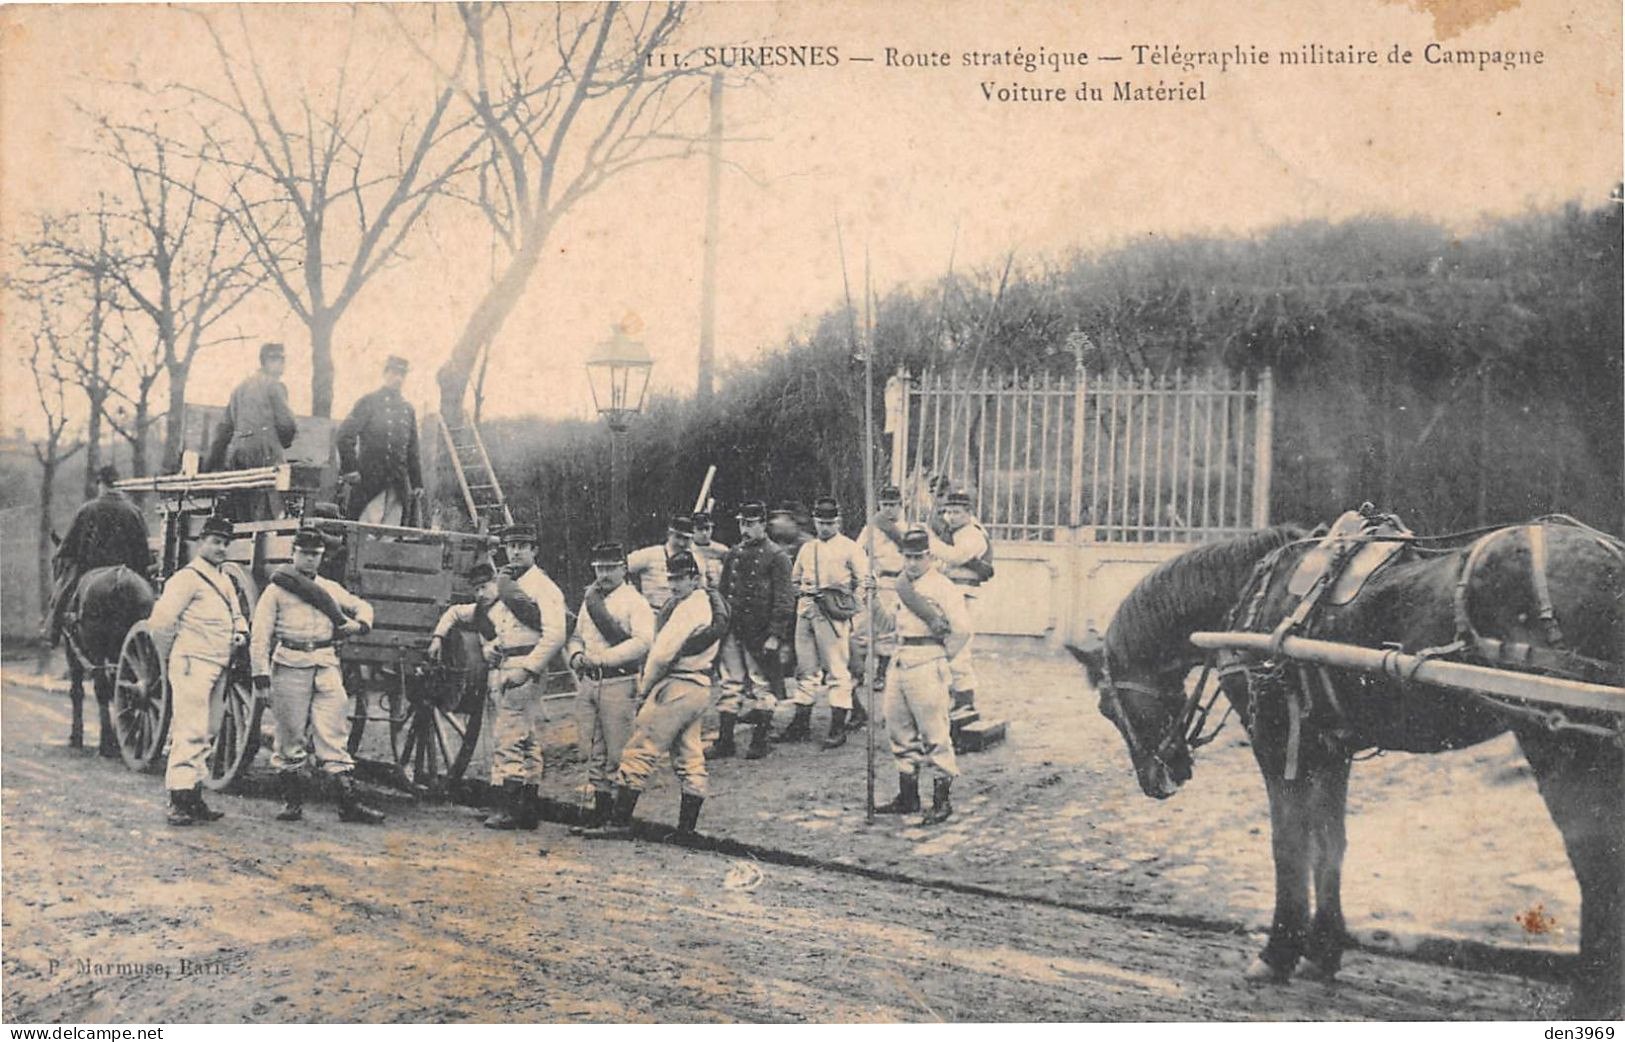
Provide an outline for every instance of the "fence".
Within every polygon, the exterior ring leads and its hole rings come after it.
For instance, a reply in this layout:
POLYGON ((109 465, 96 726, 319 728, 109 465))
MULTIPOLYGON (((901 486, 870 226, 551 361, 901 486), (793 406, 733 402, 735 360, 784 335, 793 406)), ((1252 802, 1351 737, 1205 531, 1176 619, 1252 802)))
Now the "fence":
POLYGON ((1186 543, 1227 536, 1267 524, 1274 380, 1267 369, 1254 381, 1227 372, 1154 374, 1092 373, 1080 367, 1072 376, 928 372, 916 381, 903 374, 893 376, 888 393, 893 483, 918 490, 936 479, 968 488, 978 517, 996 538, 1008 541, 1056 541, 1069 528, 1097 541, 1186 543))

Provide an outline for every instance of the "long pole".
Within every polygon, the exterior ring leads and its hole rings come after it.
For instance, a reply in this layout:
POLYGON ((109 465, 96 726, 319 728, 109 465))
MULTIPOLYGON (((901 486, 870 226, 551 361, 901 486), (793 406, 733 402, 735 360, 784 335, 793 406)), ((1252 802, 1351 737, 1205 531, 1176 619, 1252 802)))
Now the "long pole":
POLYGON ((611 535, 613 540, 625 546, 627 538, 628 516, 627 494, 626 431, 617 425, 611 425, 611 535))
POLYGON ((702 305, 698 368, 697 398, 702 402, 712 398, 713 388, 717 265, 721 169, 723 76, 715 72, 710 83, 710 109, 707 206, 702 274, 702 305))

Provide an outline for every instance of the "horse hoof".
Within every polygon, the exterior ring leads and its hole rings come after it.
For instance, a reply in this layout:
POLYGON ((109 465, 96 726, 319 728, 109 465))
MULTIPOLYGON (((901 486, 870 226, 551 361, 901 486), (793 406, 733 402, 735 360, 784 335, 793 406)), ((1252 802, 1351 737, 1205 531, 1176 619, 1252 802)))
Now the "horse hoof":
POLYGON ((1260 958, 1255 958, 1244 973, 1243 978, 1248 984, 1280 984, 1285 983, 1290 979, 1291 973, 1290 969, 1284 971, 1276 968, 1260 958))
POLYGON ((1334 982, 1339 967, 1323 965, 1311 959, 1305 958, 1301 962, 1295 972, 1297 977, 1304 980, 1326 983, 1334 982))

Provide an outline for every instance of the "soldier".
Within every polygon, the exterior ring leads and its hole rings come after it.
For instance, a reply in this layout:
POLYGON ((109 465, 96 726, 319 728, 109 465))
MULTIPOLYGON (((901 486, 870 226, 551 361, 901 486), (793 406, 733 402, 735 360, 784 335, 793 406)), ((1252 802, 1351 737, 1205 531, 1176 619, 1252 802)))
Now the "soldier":
POLYGON ((304 789, 300 773, 308 758, 307 721, 323 771, 334 778, 339 794, 339 821, 380 825, 385 815, 358 801, 353 780, 354 761, 347 748, 349 701, 335 647, 345 637, 366 633, 371 627, 374 613, 370 605, 319 573, 327 541, 319 531, 307 527, 295 534, 292 565, 276 570, 254 611, 250 649, 254 689, 263 696, 268 693, 277 728, 276 748, 270 766, 279 773, 284 802, 276 820, 292 822, 303 818, 304 789))
POLYGON ((887 679, 885 713, 891 746, 899 771, 899 794, 889 803, 876 808, 877 814, 905 814, 920 810, 919 774, 923 766, 935 770, 932 806, 922 817, 921 825, 939 824, 951 815, 950 790, 958 771, 949 722, 949 662, 970 638, 970 625, 961 590, 932 566, 930 533, 920 526, 905 533, 903 541, 904 569, 896 585, 898 611, 895 622, 899 646, 887 679))
POLYGON ((673 555, 690 552, 694 536, 693 519, 687 515, 674 515, 669 519, 667 540, 663 543, 643 548, 632 553, 627 560, 628 577, 635 582, 653 610, 659 611, 671 597, 667 572, 667 562, 673 555))
MULTIPOLYGON (((564 597, 560 589, 536 562, 537 536, 534 528, 527 525, 511 525, 502 532, 502 540, 509 562, 505 572, 512 577, 520 592, 537 605, 540 617, 538 649, 545 674, 564 645, 567 635, 568 621, 564 597)), ((542 772, 543 685, 539 680, 532 691, 531 708, 532 716, 530 744, 534 754, 529 772, 522 787, 520 806, 524 812, 519 827, 534 829, 540 821, 540 802, 539 789, 542 772)), ((508 827, 499 820, 496 828, 508 827)))
MULTIPOLYGON (((993 575, 991 542, 985 529, 971 514, 971 497, 964 489, 948 493, 938 530, 932 533, 931 552, 941 569, 953 583, 959 586, 966 602, 967 613, 972 613, 976 588, 993 575)), ((974 720, 977 714, 974 705, 976 681, 972 659, 971 639, 967 638, 960 651, 951 658, 953 708, 950 715, 956 720, 974 720)))
POLYGON ((621 543, 609 542, 593 547, 591 562, 596 579, 585 591, 574 634, 567 643, 568 663, 581 682, 577 700, 577 730, 588 759, 588 780, 594 792, 594 807, 587 825, 595 828, 607 822, 613 802, 614 782, 622 751, 632 731, 637 708, 637 677, 655 637, 655 615, 643 596, 627 582, 625 552, 621 543))
POLYGON ((417 424, 413 408, 400 393, 409 368, 406 359, 392 355, 386 360, 383 386, 358 400, 336 435, 343 479, 352 484, 349 517, 373 524, 397 525, 419 523, 416 513, 417 494, 422 486, 417 424))
POLYGON ((543 763, 534 731, 536 698, 541 694, 538 682, 563 639, 562 620, 547 620, 543 609, 510 578, 499 575, 490 564, 482 561, 471 569, 467 578, 476 588, 476 601, 449 607, 437 623, 427 651, 430 661, 439 661, 444 638, 455 625, 470 628, 479 634, 488 669, 486 690, 496 709, 492 727, 493 747, 491 773, 492 788, 498 790, 498 809, 484 821, 492 829, 535 828, 539 806, 539 785, 543 763))
MULTIPOLYGON (((260 370, 235 387, 216 433, 206 470, 254 468, 280 464, 285 461, 284 451, 292 446, 297 433, 297 422, 289 406, 287 390, 281 379, 285 366, 285 349, 281 343, 264 343, 259 350, 260 370)), ((248 491, 234 498, 234 514, 241 520, 262 520, 275 518, 281 514, 280 494, 268 491, 248 491)))
POLYGON ((802 546, 793 564, 791 580, 799 592, 795 636, 796 666, 795 716, 780 740, 802 740, 810 736, 810 720, 818 686, 827 686, 831 715, 829 734, 822 747, 827 750, 846 744, 846 719, 852 707, 853 680, 849 667, 852 620, 859 607, 854 593, 866 577, 868 565, 860 546, 839 532, 840 514, 838 503, 831 496, 818 498, 813 510, 816 538, 802 546))
POLYGON ((702 718, 710 702, 709 679, 719 637, 728 623, 713 616, 713 601, 705 593, 700 569, 691 552, 673 554, 667 566, 671 597, 659 614, 655 639, 635 690, 642 703, 634 721, 633 734, 622 751, 610 821, 583 834, 593 838, 628 838, 631 834, 631 817, 636 803, 659 759, 669 753, 682 791, 678 833, 693 836, 707 790, 707 776, 701 741, 702 718))
MULTIPOLYGON (((882 621, 896 616, 896 584, 904 563, 901 548, 903 530, 900 523, 902 511, 900 488, 888 485, 880 490, 877 509, 857 538, 857 545, 871 558, 876 578, 876 599, 879 603, 878 618, 873 625, 868 613, 861 614, 854 622, 854 655, 861 659, 870 640, 875 641, 876 669, 873 684, 873 691, 883 692, 888 668, 896 647, 895 634, 882 621)), ((854 708, 853 719, 859 719, 859 707, 854 708)))
POLYGON ((691 518, 693 525, 693 538, 691 550, 702 568, 707 586, 714 589, 720 580, 723 561, 729 549, 728 545, 713 541, 714 521, 708 512, 695 512, 691 518))
POLYGON ((207 807, 200 789, 212 740, 209 706, 210 693, 234 655, 247 646, 249 625, 244 603, 234 580, 222 568, 234 530, 230 520, 212 515, 203 524, 192 561, 169 577, 147 621, 160 654, 166 655, 171 693, 171 715, 166 782, 169 798, 167 823, 180 826, 217 820, 222 814, 207 807))
POLYGON ((766 505, 754 501, 742 505, 737 516, 742 539, 724 558, 720 589, 732 612, 730 631, 721 644, 721 697, 718 703, 720 734, 711 754, 715 759, 735 754, 734 727, 741 714, 746 679, 751 683, 751 700, 743 718, 754 726, 745 758, 758 759, 766 755, 772 714, 783 685, 780 651, 792 640, 796 597, 791 579, 792 564, 786 552, 766 536, 766 505))
POLYGON ((801 548, 814 538, 805 529, 803 505, 794 499, 779 502, 770 514, 767 529, 768 537, 785 550, 793 563, 801 548))
POLYGON ((113 487, 119 479, 117 468, 109 465, 100 468, 97 474, 97 497, 83 504, 75 514, 68 531, 56 549, 53 562, 55 580, 51 605, 47 616, 46 633, 49 643, 54 647, 59 641, 67 608, 80 578, 93 568, 124 565, 145 578, 150 572, 152 559, 146 522, 140 511, 128 497, 113 487))

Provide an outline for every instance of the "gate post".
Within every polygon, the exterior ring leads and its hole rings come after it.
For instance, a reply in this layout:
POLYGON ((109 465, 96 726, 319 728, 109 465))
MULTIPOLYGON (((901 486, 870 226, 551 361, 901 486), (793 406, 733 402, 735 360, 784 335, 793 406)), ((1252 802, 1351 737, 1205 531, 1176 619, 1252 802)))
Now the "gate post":
POLYGON ((888 378, 884 396, 889 411, 895 406, 895 419, 886 425, 891 435, 890 458, 890 484, 902 489, 905 484, 909 461, 907 456, 910 408, 909 397, 909 377, 905 370, 900 369, 888 378))
POLYGON ((1267 366, 1260 374, 1257 390, 1258 406, 1256 413, 1254 496, 1252 522, 1255 528, 1261 529, 1269 525, 1269 504, 1272 462, 1274 387, 1272 370, 1267 366))
POLYGON ((1087 373, 1080 359, 1075 369, 1074 380, 1074 403, 1073 432, 1071 450, 1069 512, 1069 527, 1076 529, 1082 526, 1082 503, 1081 488, 1087 384, 1087 373))

